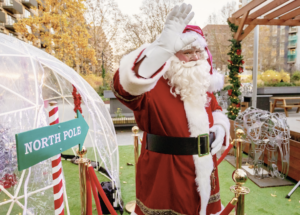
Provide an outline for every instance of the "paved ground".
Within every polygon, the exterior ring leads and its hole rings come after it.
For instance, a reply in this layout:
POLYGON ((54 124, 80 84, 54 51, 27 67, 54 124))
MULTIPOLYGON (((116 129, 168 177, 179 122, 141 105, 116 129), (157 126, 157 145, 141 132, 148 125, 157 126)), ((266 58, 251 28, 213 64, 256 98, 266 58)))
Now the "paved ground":
MULTIPOLYGON (((133 134, 131 130, 133 128, 129 127, 122 127, 120 128, 116 128, 116 133, 118 144, 119 145, 133 145, 133 141, 134 141, 132 134, 133 134)), ((140 138, 142 138, 143 134, 142 130, 141 132, 140 130, 139 133, 140 138)))
MULTIPOLYGON (((288 112, 289 116, 287 119, 288 123, 289 127, 290 125, 290 130, 298 132, 300 132, 300 112, 298 113, 296 113, 297 108, 294 108, 288 112)), ((282 108, 282 110, 279 109, 275 111, 281 112, 284 112, 282 108)))

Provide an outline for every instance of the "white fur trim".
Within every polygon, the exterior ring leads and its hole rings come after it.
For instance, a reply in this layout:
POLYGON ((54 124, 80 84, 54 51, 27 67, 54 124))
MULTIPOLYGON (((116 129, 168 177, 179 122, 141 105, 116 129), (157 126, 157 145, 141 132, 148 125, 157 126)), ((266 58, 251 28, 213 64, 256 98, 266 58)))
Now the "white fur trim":
POLYGON ((134 211, 130 214, 133 215, 137 215, 134 211))
POLYGON ((213 74, 210 77, 210 85, 208 91, 211 92, 216 92, 222 90, 224 85, 224 75, 220 74, 217 70, 213 70, 213 74))
MULTIPOLYGON (((225 129, 226 139, 226 143, 225 150, 229 145, 230 129, 230 123, 228 118, 223 112, 219 111, 216 111, 212 113, 214 121, 215 126, 216 125, 220 125, 225 129)), ((223 148, 224 150, 224 147, 223 148)))
POLYGON ((169 68, 170 62, 168 61, 167 60, 166 64, 162 70, 155 77, 147 79, 139 78, 137 77, 132 69, 133 66, 135 61, 142 50, 149 46, 149 44, 144 44, 139 48, 126 55, 121 59, 120 64, 119 70, 120 78, 120 83, 124 89, 126 91, 132 95, 137 96, 149 91, 154 88, 157 82, 169 68))
MULTIPOLYGON (((213 164, 212 155, 210 154, 203 157, 199 157, 198 155, 193 155, 194 165, 195 165, 196 177, 195 181, 197 185, 197 190, 201 198, 201 204, 200 215, 206 215, 206 210, 209 200, 211 192, 210 177, 213 170, 213 164)), ((205 104, 198 104, 195 102, 188 99, 184 101, 184 106, 188 122, 189 130, 191 134, 191 137, 195 137, 200 134, 209 133, 209 125, 208 116, 205 109, 205 104)))
POLYGON ((207 47, 207 43, 203 37, 199 34, 193 31, 188 31, 186 32, 181 34, 181 39, 194 38, 196 38, 196 40, 192 43, 184 47, 182 50, 187 50, 192 48, 193 47, 198 48, 203 51, 205 50, 205 47, 207 47))
POLYGON ((212 157, 212 155, 210 154, 203 157, 199 157, 198 155, 193 155, 194 165, 195 163, 196 175, 196 179, 195 179, 197 187, 197 191, 199 192, 201 199, 200 198, 201 204, 201 208, 199 214, 200 215, 206 215, 206 209, 210 198, 211 190, 210 177, 214 167, 212 157))

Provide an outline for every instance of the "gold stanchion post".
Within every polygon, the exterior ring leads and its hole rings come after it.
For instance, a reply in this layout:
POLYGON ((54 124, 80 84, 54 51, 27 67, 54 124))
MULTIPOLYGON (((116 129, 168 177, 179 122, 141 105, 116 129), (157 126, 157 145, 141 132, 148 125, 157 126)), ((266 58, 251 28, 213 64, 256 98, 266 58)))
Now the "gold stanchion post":
POLYGON ((244 134, 244 131, 241 129, 237 129, 236 134, 237 139, 235 139, 236 145, 236 169, 240 169, 242 165, 242 157, 243 153, 242 148, 243 139, 242 138, 244 134))
MULTIPOLYGON (((132 129, 134 140, 134 150, 135 166, 135 176, 137 173, 137 165, 139 154, 139 136, 138 131, 139 133, 139 128, 136 126, 135 125, 132 129)), ((129 202, 128 202, 125 207, 125 208, 128 213, 132 213, 134 210, 136 206, 136 200, 134 200, 129 202)))
POLYGON ((76 160, 77 165, 78 163, 79 169, 80 188, 81 207, 81 215, 86 215, 86 200, 87 196, 86 191, 86 165, 89 161, 89 159, 83 157, 87 152, 86 148, 83 146, 81 151, 80 152, 78 147, 76 151, 77 154, 80 158, 76 160))
POLYGON ((250 192, 250 189, 246 187, 243 186, 243 185, 247 180, 247 174, 244 170, 240 169, 236 169, 233 173, 232 177, 236 185, 230 187, 231 192, 235 193, 235 198, 237 198, 236 215, 244 215, 244 204, 245 204, 244 200, 244 196, 250 192))
POLYGON ((242 165, 242 159, 243 153, 242 148, 242 144, 244 140, 242 139, 245 133, 242 129, 237 129, 236 132, 236 137, 238 138, 233 141, 236 142, 236 169, 233 174, 233 179, 235 183, 236 181, 236 185, 231 187, 230 190, 235 193, 236 197, 237 199, 238 197, 238 202, 236 208, 236 215, 244 215, 244 211, 245 199, 244 200, 245 195, 249 193, 250 192, 249 188, 241 186, 246 182, 247 178, 247 175, 245 171, 241 169, 242 165))

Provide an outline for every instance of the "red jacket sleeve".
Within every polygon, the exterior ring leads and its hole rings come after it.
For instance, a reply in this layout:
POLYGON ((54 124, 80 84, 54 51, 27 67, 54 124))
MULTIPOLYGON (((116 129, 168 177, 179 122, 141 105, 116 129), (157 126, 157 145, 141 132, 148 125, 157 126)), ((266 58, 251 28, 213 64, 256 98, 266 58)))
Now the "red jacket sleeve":
POLYGON ((213 93, 208 93, 210 94, 211 102, 211 108, 212 112, 216 111, 217 110, 221 110, 222 112, 222 107, 220 106, 219 105, 213 93))
POLYGON ((147 106, 148 102, 148 92, 155 87, 156 84, 166 70, 165 64, 157 71, 153 74, 151 78, 147 79, 140 76, 138 74, 139 67, 143 61, 143 59, 138 62, 137 61, 142 53, 143 53, 144 49, 142 47, 123 57, 121 61, 119 70, 115 73, 111 87, 112 90, 119 101, 129 108, 134 111, 143 110, 147 106))

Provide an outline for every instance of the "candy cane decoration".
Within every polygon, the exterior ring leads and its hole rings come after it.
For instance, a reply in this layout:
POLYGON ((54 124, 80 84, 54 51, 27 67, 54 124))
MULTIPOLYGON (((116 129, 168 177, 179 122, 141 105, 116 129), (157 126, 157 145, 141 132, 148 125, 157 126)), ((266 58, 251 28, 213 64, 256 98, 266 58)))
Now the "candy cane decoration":
MULTIPOLYGON (((54 156, 51 158, 52 162, 52 167, 53 187, 54 201, 55 215, 64 215, 64 211, 63 192, 63 182, 62 171, 61 158, 61 154, 57 154, 59 155, 54 156)), ((59 123, 59 119, 57 102, 53 101, 52 101, 48 104, 50 104, 49 119, 50 125, 58 124, 59 123)))

